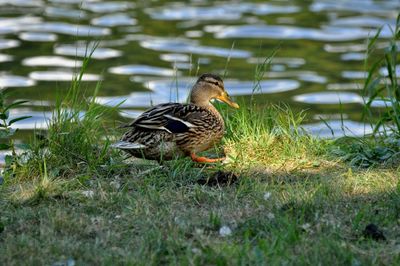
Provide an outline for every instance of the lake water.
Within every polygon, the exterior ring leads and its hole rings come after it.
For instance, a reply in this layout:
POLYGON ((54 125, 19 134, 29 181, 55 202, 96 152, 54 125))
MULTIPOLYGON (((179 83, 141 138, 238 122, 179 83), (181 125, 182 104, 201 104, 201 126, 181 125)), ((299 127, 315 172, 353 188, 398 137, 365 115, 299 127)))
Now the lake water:
MULTIPOLYGON (((199 0, 175 2, 165 1, 38 0, 0 0, 0 88, 6 88, 13 91, 12 99, 26 99, 30 101, 26 106, 12 111, 11 116, 30 115, 34 117, 14 124, 26 133, 35 128, 46 128, 46 121, 50 119, 55 100, 67 90, 73 75, 82 64, 82 58, 96 41, 100 42, 87 72, 83 77, 88 88, 94 88, 97 80, 103 80, 98 103, 110 106, 123 102, 120 117, 134 118, 146 108, 159 103, 171 101, 185 101, 198 73, 212 72, 224 75, 225 85, 230 94, 242 101, 248 100, 253 92, 256 65, 261 63, 277 48, 277 53, 260 82, 261 88, 255 97, 259 105, 274 102, 286 102, 296 110, 307 109, 309 114, 305 128, 314 134, 328 138, 333 130, 336 136, 347 134, 361 135, 371 130, 360 121, 364 101, 361 90, 365 75, 364 62, 367 38, 375 33, 379 27, 384 26, 378 45, 383 48, 391 35, 390 26, 394 27, 397 14, 400 10, 400 0, 374 1, 370 0, 280 1, 207 1, 199 0), (330 123, 332 130, 327 128, 320 118, 330 123)), ((377 109, 385 105, 376 102, 377 109)))

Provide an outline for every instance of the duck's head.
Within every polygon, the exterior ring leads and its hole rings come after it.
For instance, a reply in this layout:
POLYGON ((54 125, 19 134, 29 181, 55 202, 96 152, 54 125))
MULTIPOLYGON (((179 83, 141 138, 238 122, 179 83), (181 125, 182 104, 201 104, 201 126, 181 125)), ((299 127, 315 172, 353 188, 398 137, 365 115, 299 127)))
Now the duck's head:
POLYGON ((239 105, 233 101, 231 99, 224 87, 222 79, 217 75, 208 73, 201 75, 193 87, 190 97, 190 102, 196 105, 203 106, 207 106, 212 99, 217 99, 228 104, 230 106, 234 108, 239 108, 239 105))

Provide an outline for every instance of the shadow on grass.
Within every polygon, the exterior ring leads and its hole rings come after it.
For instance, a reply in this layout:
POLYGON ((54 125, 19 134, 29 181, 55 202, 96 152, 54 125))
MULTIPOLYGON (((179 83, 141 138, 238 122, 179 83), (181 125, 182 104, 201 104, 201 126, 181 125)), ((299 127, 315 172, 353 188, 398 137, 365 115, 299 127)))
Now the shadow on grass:
POLYGON ((212 186, 197 184, 205 176, 210 177, 218 171, 233 171, 227 166, 221 166, 193 168, 193 163, 188 160, 172 162, 165 167, 154 164, 130 164, 111 175, 70 180, 58 183, 53 179, 49 180, 44 194, 35 200, 22 201, 17 199, 7 200, 2 206, 0 242, 3 247, 0 252, 6 263, 27 261, 48 264, 64 259, 72 258, 78 263, 94 264, 114 261, 123 264, 139 264, 144 261, 153 264, 167 263, 196 264, 218 263, 225 264, 305 264, 327 263, 372 265, 376 263, 395 264, 399 261, 398 238, 398 222, 400 211, 398 175, 392 171, 382 170, 354 170, 335 164, 324 164, 312 167, 297 167, 286 169, 251 169, 234 173, 238 176, 237 181, 225 186, 220 185, 212 186), (377 224, 386 237, 386 241, 375 241, 364 236, 363 231, 369 223, 377 224), (220 230, 224 226, 229 227, 232 233, 222 237, 220 230))

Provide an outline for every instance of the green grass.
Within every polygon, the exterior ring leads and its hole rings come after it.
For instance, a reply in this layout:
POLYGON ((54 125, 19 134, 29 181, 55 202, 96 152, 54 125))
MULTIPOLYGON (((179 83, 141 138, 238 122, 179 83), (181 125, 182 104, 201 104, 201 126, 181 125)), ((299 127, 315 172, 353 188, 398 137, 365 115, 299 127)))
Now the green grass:
POLYGON ((124 160, 125 155, 107 148, 114 132, 107 127, 108 113, 90 101, 87 105, 69 105, 69 111, 52 122, 46 140, 36 141, 35 147, 24 164, 1 186, 0 231, 0 256, 4 265, 37 265, 74 262, 78 265, 127 265, 169 264, 222 265, 240 264, 271 265, 347 264, 372 265, 378 264, 391 265, 400 263, 400 251, 398 247, 400 208, 399 171, 395 168, 354 168, 333 158, 329 151, 332 143, 303 135, 298 127, 304 114, 295 115, 286 106, 271 106, 262 111, 250 106, 234 112, 223 111, 227 120, 227 136, 223 142, 232 163, 224 165, 199 166, 186 159, 169 162, 163 168, 152 162, 124 160), (199 179, 212 177, 217 170, 231 171, 240 177, 237 182, 228 186, 211 186, 198 184, 199 179), (375 223, 384 232, 387 241, 376 241, 364 237, 362 232, 368 223, 375 223), (70 114, 76 114, 74 107, 86 108, 86 117, 71 119, 70 114), (222 237, 219 232, 222 226, 228 226, 232 233, 222 237))

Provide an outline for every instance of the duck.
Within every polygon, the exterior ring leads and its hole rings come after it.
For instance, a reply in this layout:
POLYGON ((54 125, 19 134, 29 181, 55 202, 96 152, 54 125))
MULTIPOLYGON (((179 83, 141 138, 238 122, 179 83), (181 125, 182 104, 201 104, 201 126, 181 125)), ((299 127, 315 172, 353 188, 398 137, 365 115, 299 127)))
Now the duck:
POLYGON ((209 73, 205 73, 198 78, 191 90, 189 98, 189 103, 184 104, 170 102, 157 105, 145 111, 133 121, 123 127, 130 128, 113 147, 123 150, 134 157, 160 161, 171 160, 178 157, 190 157, 192 161, 199 163, 214 163, 224 161, 226 157, 216 158, 211 158, 200 156, 197 154, 213 147, 220 142, 224 135, 225 131, 225 126, 223 118, 219 112, 210 101, 215 100, 219 100, 236 109, 240 106, 233 101, 225 89, 223 81, 221 77, 217 75, 209 73))

